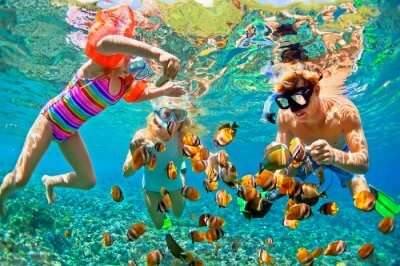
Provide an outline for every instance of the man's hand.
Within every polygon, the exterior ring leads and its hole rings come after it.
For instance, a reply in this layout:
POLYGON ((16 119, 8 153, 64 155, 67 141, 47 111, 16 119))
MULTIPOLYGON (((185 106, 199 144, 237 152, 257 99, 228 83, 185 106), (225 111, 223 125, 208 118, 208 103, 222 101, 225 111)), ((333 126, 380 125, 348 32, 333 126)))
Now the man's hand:
POLYGON ((334 148, 325 140, 319 139, 311 144, 310 146, 312 159, 316 162, 321 165, 329 165, 333 164, 335 157, 334 148))

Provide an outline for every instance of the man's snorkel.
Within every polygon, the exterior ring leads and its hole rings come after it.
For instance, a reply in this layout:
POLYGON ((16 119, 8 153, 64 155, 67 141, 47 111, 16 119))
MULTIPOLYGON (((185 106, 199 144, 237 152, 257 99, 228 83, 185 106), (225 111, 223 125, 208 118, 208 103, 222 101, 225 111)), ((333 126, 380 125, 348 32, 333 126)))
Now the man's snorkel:
POLYGON ((274 93, 268 97, 264 103, 263 111, 261 116, 260 121, 264 122, 265 123, 269 122, 273 124, 276 124, 276 118, 277 110, 273 110, 276 109, 278 109, 278 107, 275 101, 275 99, 277 95, 274 93))
MULTIPOLYGON (((275 98, 277 94, 276 93, 272 93, 266 100, 264 103, 263 110, 260 120, 261 122, 266 123, 271 122, 269 123, 275 124, 276 122, 276 115, 279 108, 278 107, 276 103, 275 98)), ((274 68, 274 63, 271 61, 264 66, 260 69, 260 73, 266 77, 270 81, 277 79, 278 74, 276 70, 274 68)))

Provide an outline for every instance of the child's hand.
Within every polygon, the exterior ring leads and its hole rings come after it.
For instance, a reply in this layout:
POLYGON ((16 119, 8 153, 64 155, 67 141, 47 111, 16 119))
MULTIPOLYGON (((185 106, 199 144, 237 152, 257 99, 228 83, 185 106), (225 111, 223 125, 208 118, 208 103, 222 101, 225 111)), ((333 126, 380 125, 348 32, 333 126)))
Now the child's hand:
POLYGON ((171 79, 173 79, 175 78, 180 67, 180 60, 175 56, 166 52, 160 54, 159 59, 160 64, 163 66, 164 71, 164 75, 171 79))
POLYGON ((182 87, 182 86, 175 82, 167 82, 160 88, 163 90, 163 94, 164 96, 175 97, 179 97, 185 94, 186 92, 185 88, 182 87))

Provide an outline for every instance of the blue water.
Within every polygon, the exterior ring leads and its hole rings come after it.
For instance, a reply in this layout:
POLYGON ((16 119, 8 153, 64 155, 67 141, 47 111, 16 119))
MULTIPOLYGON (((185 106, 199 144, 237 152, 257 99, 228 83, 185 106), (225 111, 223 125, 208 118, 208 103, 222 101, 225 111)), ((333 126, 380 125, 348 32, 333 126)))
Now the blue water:
MULTIPOLYGON (((122 101, 88 123, 80 130, 96 170, 97 186, 89 191, 57 190, 57 203, 51 206, 47 205, 40 179, 43 174, 55 174, 71 170, 54 143, 36 170, 28 186, 11 197, 7 203, 8 217, 0 225, 0 265, 126 265, 129 259, 133 259, 140 265, 144 265, 146 253, 153 249, 166 247, 163 241, 165 232, 156 230, 147 215, 140 186, 141 172, 126 180, 122 175, 121 168, 133 133, 145 125, 145 118, 152 109, 148 102, 128 105, 122 101), (148 232, 135 243, 127 243, 125 233, 130 224, 143 220, 148 226, 148 232), (120 185, 125 194, 125 199, 120 205, 113 202, 109 194, 110 187, 115 184, 120 185), (111 232, 115 240, 111 248, 102 248, 101 237, 105 230, 111 232), (68 229, 74 233, 71 238, 64 238, 63 232, 68 229)), ((282 227, 283 201, 276 204, 271 212, 263 219, 248 221, 242 217, 234 203, 227 209, 218 209, 214 204, 213 194, 206 194, 200 185, 203 177, 189 171, 188 183, 199 188, 202 193, 201 202, 187 203, 182 219, 173 220, 174 225, 170 230, 183 246, 194 251, 209 265, 256 265, 256 250, 263 247, 265 238, 272 237, 275 245, 268 250, 279 265, 294 265, 297 248, 325 246, 331 241, 342 239, 348 243, 348 250, 339 257, 324 257, 316 260, 315 265, 334 265, 342 261, 347 265, 400 265, 400 233, 398 229, 389 235, 383 235, 375 229, 380 218, 376 213, 362 213, 353 208, 349 191, 341 188, 336 180, 328 193, 329 199, 339 202, 340 210, 336 217, 314 216, 311 220, 303 222, 295 231, 282 227), (221 247, 217 254, 211 244, 191 244, 187 236, 188 231, 196 228, 196 222, 191 219, 192 214, 200 215, 205 212, 217 213, 226 219, 225 236, 220 242, 221 247), (366 242, 373 242, 376 248, 374 257, 362 263, 358 258, 356 249, 366 242), (241 246, 236 254, 231 251, 232 240, 238 240, 241 246)), ((65 21, 67 9, 65 5, 57 7, 45 0, 26 1, 0 0, 0 177, 13 168, 27 132, 42 106, 60 91, 85 58, 82 51, 66 40, 67 34, 77 30, 65 21)), ((348 95, 359 109, 369 147, 370 169, 366 176, 369 182, 389 193, 400 202, 400 181, 397 168, 400 143, 398 136, 400 129, 400 28, 400 2, 392 0, 367 2, 379 9, 380 15, 368 23, 364 30, 364 51, 357 65, 357 71, 346 81, 348 95)), ((201 139, 210 148, 213 131, 223 122, 236 121, 240 126, 235 140, 227 149, 240 175, 255 173, 265 145, 275 138, 276 127, 259 122, 263 104, 270 88, 258 70, 271 58, 271 48, 249 49, 232 48, 242 28, 258 16, 254 13, 246 16, 229 38, 227 47, 199 60, 199 65, 206 66, 209 59, 218 61, 207 73, 213 75, 226 66, 227 70, 222 78, 214 82, 209 92, 195 103, 203 114, 195 119, 208 130, 201 139)), ((164 26, 152 37, 165 38, 168 42, 161 42, 161 47, 178 55, 182 59, 183 67, 189 58, 200 52, 200 48, 190 46, 188 41, 164 26)), ((162 265, 179 265, 169 253, 162 265)), ((186 79, 183 72, 178 78, 186 79)))

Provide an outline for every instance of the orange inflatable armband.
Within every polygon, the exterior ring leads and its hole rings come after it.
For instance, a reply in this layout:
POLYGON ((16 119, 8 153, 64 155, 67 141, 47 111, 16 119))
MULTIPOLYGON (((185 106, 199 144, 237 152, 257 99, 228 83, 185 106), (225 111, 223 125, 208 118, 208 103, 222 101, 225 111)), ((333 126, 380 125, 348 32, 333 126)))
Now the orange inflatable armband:
POLYGON ((97 52, 96 47, 99 41, 106 36, 111 35, 119 35, 132 38, 134 34, 134 30, 136 25, 133 10, 127 5, 120 5, 120 6, 113 8, 102 10, 97 13, 94 24, 91 27, 88 35, 88 39, 85 50, 86 55, 96 63, 106 68, 112 69, 119 67, 126 58, 126 56, 122 54, 106 55, 97 52))
POLYGON ((141 96, 148 85, 148 82, 145 80, 134 80, 132 84, 128 90, 123 97, 126 102, 134 102, 138 100, 141 96))

